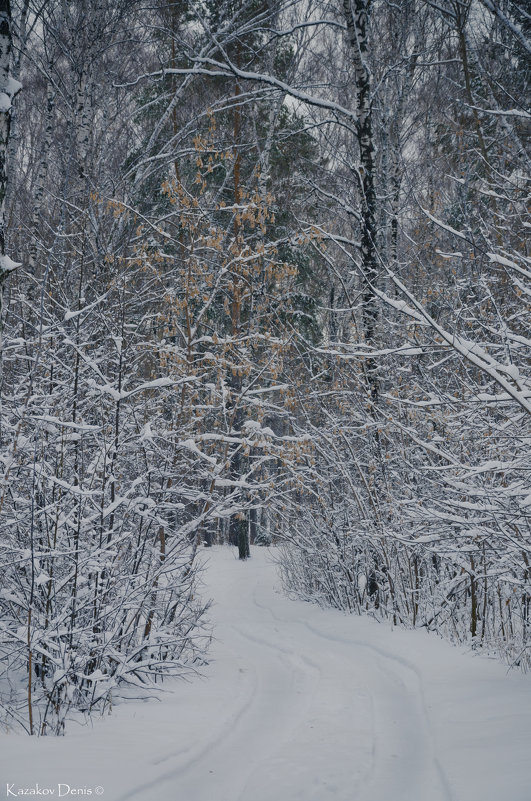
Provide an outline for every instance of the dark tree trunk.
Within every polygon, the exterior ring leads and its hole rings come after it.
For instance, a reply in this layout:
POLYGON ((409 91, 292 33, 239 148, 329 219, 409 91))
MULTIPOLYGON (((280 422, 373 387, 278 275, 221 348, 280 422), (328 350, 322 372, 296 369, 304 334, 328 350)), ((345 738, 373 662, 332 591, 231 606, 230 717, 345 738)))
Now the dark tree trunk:
MULTIPOLYGON (((376 242, 377 229, 376 222, 377 201, 376 196, 374 168, 375 153, 372 120, 371 91, 371 74, 368 67, 368 11, 371 0, 344 0, 343 4, 356 82, 356 134, 359 150, 359 165, 353 165, 361 196, 361 255, 363 279, 363 325, 366 342, 373 345, 376 332, 378 316, 378 307, 374 291, 374 287, 378 273, 378 264, 376 242)), ((376 360, 368 358, 365 363, 368 388, 372 405, 376 404, 378 397, 378 381, 376 360)))

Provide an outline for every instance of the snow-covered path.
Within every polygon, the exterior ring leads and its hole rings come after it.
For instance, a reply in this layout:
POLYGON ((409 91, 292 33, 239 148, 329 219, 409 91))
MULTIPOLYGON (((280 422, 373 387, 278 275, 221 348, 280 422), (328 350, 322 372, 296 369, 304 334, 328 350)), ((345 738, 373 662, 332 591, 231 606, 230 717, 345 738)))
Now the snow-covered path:
POLYGON ((0 736, 0 799, 7 796, 5 787, 40 787, 103 788, 106 801, 401 801, 531 801, 531 679, 514 673, 507 675, 504 667, 490 660, 472 657, 421 631, 408 632, 282 597, 274 588, 278 581, 264 549, 254 549, 251 561, 240 564, 230 548, 209 551, 207 587, 216 604, 212 608, 216 639, 205 679, 172 688, 159 703, 128 702, 92 728, 73 729, 65 739, 0 736))

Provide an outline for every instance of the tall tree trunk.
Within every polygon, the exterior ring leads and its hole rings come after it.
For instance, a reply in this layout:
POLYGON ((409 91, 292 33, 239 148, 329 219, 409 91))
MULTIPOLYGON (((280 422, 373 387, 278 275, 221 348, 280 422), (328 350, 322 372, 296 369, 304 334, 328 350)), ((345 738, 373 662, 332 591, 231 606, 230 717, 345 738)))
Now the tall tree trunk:
MULTIPOLYGON (((233 274, 232 291, 231 316, 234 362, 238 363, 237 353, 241 319, 241 298, 242 290, 239 272, 239 266, 235 265, 233 274)), ((237 208, 241 200, 241 156, 239 147, 241 128, 241 107, 236 103, 234 111, 233 135, 234 139, 234 171, 233 175, 234 191, 234 203, 237 208)), ((233 515, 230 520, 229 536, 231 543, 238 546, 239 559, 244 560, 250 557, 249 536, 247 519, 240 515, 233 515)), ((241 392, 241 375, 236 366, 233 370, 230 382, 232 401, 235 405, 232 417, 232 428, 236 433, 241 429, 242 419, 239 396, 241 392)), ((231 460, 231 478, 235 481, 240 480, 242 469, 242 456, 240 447, 236 448, 231 460)), ((235 211, 234 228, 235 254, 241 248, 242 240, 241 224, 239 220, 239 213, 235 211)), ((235 100, 242 93, 238 81, 235 87, 235 100)))
MULTIPOLYGON (((378 316, 378 307, 373 289, 378 274, 376 211, 377 206, 374 167, 375 153, 372 116, 371 89, 371 75, 368 65, 368 14, 371 0, 343 0, 343 5, 356 81, 355 98, 357 120, 356 125, 356 133, 359 150, 359 165, 353 165, 361 194, 361 256, 364 287, 362 295, 363 308, 362 313, 365 338, 368 344, 373 344, 375 336, 378 316)), ((378 397, 378 388, 377 365, 374 359, 368 358, 365 363, 368 388, 372 407, 376 404, 378 397)))
POLYGON ((18 265, 7 256, 5 231, 6 221, 5 217, 8 176, 7 156, 12 114, 12 100, 22 86, 11 76, 12 54, 12 21, 10 0, 0 0, 0 353, 1 349, 2 321, 3 317, 3 298, 5 281, 10 272, 18 265))

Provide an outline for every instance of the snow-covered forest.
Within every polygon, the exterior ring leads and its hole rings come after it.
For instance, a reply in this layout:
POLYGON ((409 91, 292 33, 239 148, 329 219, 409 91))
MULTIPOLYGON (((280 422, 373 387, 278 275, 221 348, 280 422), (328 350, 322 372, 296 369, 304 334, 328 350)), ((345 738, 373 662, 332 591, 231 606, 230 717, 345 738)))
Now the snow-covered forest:
POLYGON ((171 676, 191 677, 208 661, 211 636, 209 596, 201 587, 201 560, 208 546, 231 543, 245 562, 252 544, 274 546, 285 592, 294 598, 432 632, 524 671, 531 666, 531 280, 529 193, 531 7, 526 0, 137 0, 0 0, 0 724, 36 735, 62 734, 68 717, 108 711, 119 694, 150 692, 171 676))

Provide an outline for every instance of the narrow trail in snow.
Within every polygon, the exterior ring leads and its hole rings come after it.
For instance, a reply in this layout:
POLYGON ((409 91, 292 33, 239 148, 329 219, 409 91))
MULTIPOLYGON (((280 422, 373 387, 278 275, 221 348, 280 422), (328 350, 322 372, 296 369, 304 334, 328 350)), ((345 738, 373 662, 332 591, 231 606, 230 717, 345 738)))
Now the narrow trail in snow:
POLYGON ((471 656, 423 631, 390 630, 390 625, 285 598, 278 588, 279 580, 267 549, 254 548, 250 562, 239 563, 231 547, 206 550, 205 591, 214 601, 211 613, 215 639, 204 678, 165 684, 159 700, 114 700, 112 714, 93 720, 91 726, 71 725, 65 738, 33 738, 0 732, 0 799, 8 786, 57 788, 60 781, 74 788, 103 788, 105 801, 495 801, 531 801, 531 732, 530 677, 511 673, 495 661, 471 656))
POLYGON ((221 688, 227 702, 222 719, 207 718, 205 730, 183 750, 163 759, 165 771, 156 779, 129 791, 126 799, 176 797, 185 801, 297 801, 385 801, 392 787, 392 801, 453 801, 437 763, 418 678, 408 666, 361 643, 331 637, 300 618, 301 605, 279 597, 272 588, 272 567, 261 558, 242 565, 225 552, 208 570, 208 584, 215 602, 213 613, 216 639, 213 672, 221 668, 228 681, 221 688))

